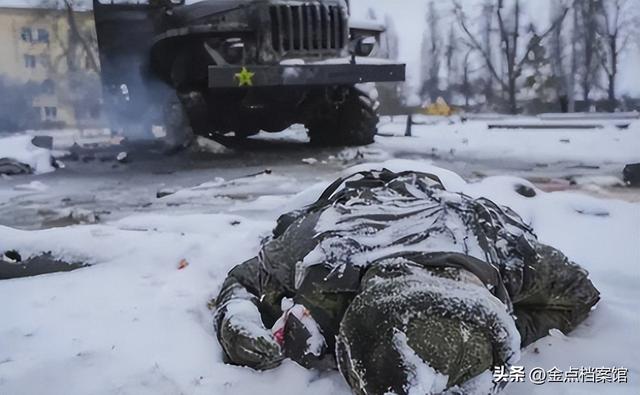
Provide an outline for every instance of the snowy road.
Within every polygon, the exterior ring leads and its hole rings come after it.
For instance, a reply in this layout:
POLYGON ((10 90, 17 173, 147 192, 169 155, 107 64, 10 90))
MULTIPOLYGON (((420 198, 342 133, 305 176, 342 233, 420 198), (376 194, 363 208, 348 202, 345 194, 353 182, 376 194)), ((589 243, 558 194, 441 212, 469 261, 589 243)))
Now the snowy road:
POLYGON ((468 180, 477 180, 488 176, 509 175, 528 179, 544 190, 573 190, 586 194, 635 202, 640 201, 640 190, 620 188, 622 167, 636 155, 640 159, 640 123, 637 131, 573 132, 512 132, 476 133, 473 126, 438 125, 414 127, 414 138, 402 137, 404 125, 401 118, 394 123, 383 123, 376 144, 369 147, 354 149, 321 149, 308 146, 304 131, 297 129, 274 135, 263 134, 251 140, 240 148, 223 154, 162 156, 144 155, 138 159, 134 153, 128 165, 98 159, 88 162, 66 162, 67 168, 49 174, 0 180, 0 224, 27 229, 65 225, 75 222, 65 220, 74 208, 79 217, 93 213, 103 220, 119 219, 131 214, 166 211, 211 213, 242 210, 252 199, 276 199, 302 191, 314 183, 331 181, 339 171, 359 163, 378 162, 396 158, 423 161, 451 170, 468 180), (217 180, 250 182, 251 176, 269 169, 273 177, 264 177, 259 189, 212 192, 208 199, 191 199, 187 202, 156 198, 158 191, 172 192, 217 180))
POLYGON ((521 364, 528 368, 624 366, 629 369, 629 384, 549 384, 541 387, 527 383, 508 387, 507 394, 636 394, 640 377, 640 358, 631 351, 640 348, 640 316, 635 305, 640 296, 640 191, 617 186, 623 165, 640 153, 640 127, 628 131, 548 132, 536 139, 519 132, 497 134, 458 125, 416 126, 413 138, 402 137, 403 123, 382 125, 376 144, 362 149, 318 149, 307 146, 299 133, 256 137, 263 140, 241 150, 212 156, 135 157, 126 165, 108 161, 68 162, 66 168, 48 174, 0 179, 0 249, 17 248, 26 253, 49 250, 58 256, 88 261, 95 266, 73 272, 0 282, 0 299, 4 300, 0 312, 0 394, 248 394, 277 392, 282 395, 307 394, 349 394, 339 374, 308 372, 290 363, 268 373, 223 365, 206 304, 217 292, 229 268, 256 253, 261 239, 268 234, 278 215, 313 201, 326 184, 361 162, 364 168, 388 166, 394 170, 409 168, 437 172, 451 190, 489 198, 512 207, 533 227, 541 240, 559 248, 590 271, 603 299, 592 316, 579 329, 567 337, 557 332, 526 349, 521 364), (513 184, 526 183, 529 178, 540 188, 534 199, 515 194, 513 184), (188 268, 177 270, 180 260, 189 262, 188 268), (158 191, 168 194, 158 199, 158 191))

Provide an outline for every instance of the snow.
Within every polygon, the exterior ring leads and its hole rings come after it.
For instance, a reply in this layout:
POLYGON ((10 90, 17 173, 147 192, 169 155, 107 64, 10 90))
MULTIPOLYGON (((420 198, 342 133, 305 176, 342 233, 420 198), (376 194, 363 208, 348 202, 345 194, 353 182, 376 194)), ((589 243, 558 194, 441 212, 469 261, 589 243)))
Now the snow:
POLYGON ((394 336, 394 344, 405 362, 410 365, 410 369, 414 372, 415 377, 412 377, 409 388, 406 389, 408 395, 419 395, 443 392, 446 388, 448 380, 448 376, 437 373, 429 364, 422 360, 408 344, 406 334, 397 331, 394 336))
POLYGON ((48 189, 47 185, 39 181, 33 181, 27 184, 20 184, 15 186, 13 190, 20 191, 25 191, 42 192, 47 190, 48 189))
MULTIPOLYGON (((257 253, 261 239, 269 234, 278 213, 313 202, 327 182, 319 183, 296 195, 291 185, 273 193, 287 193, 274 205, 259 199, 244 203, 254 211, 247 215, 213 214, 178 215, 169 210, 128 217, 118 221, 35 231, 22 231, 0 226, 0 249, 17 248, 25 256, 47 250, 66 259, 87 261, 95 266, 72 272, 0 282, 0 299, 5 300, 0 310, 0 393, 17 394, 177 394, 241 394, 271 393, 275 387, 282 394, 350 394, 339 374, 307 371, 290 362, 273 371, 261 372, 224 365, 206 303, 217 294, 228 269, 257 253), (178 271, 180 260, 188 261, 190 266, 178 271)), ((375 164, 364 164, 343 173, 364 169, 418 170, 437 174, 448 189, 477 197, 484 196, 512 207, 534 228, 541 241, 559 248, 590 271, 592 279, 602 293, 602 301, 584 325, 565 337, 547 337, 526 349, 520 362, 528 368, 538 367, 567 369, 571 366, 623 366, 630 369, 630 385, 580 384, 511 384, 506 394, 601 394, 634 394, 640 368, 640 357, 629 351, 640 348, 637 332, 640 322, 635 303, 640 297, 640 252, 637 247, 640 233, 640 205, 613 200, 604 200, 569 192, 546 193, 537 189, 535 198, 525 198, 514 191, 514 183, 530 184, 514 177, 492 177, 470 184, 451 171, 440 169, 424 161, 394 160, 375 164)), ((222 193, 254 191, 256 195, 268 193, 267 187, 288 182, 262 175, 237 182, 217 182, 201 190, 200 200, 222 193)), ((541 154, 531 142, 532 153, 541 154)))
MULTIPOLYGON (((383 65, 396 64, 397 62, 390 60, 382 58, 370 57, 366 57, 356 56, 356 64, 375 65, 383 65)), ((307 63, 314 65, 338 65, 351 64, 352 60, 352 57, 345 57, 341 58, 335 58, 318 61, 314 61, 307 63)))
POLYGON ((228 180, 218 177, 212 181, 198 185, 194 187, 182 189, 160 200, 168 205, 174 205, 183 204, 186 202, 200 202, 207 199, 212 203, 216 201, 227 201, 235 198, 243 200, 250 200, 255 198, 263 201, 275 198, 277 203, 279 201, 278 197, 291 194, 299 191, 299 185, 298 181, 290 177, 274 174, 273 175, 269 171, 236 179, 228 180))
POLYGON ((195 140, 195 148, 201 151, 201 152, 205 152, 213 154, 223 154, 229 152, 229 149, 217 142, 200 136, 197 136, 195 140))
POLYGON ((30 166, 36 174, 48 173, 54 171, 52 164, 52 158, 51 151, 47 149, 37 147, 31 143, 32 137, 21 135, 15 135, 17 136, 0 137, 0 159, 5 158, 11 159, 30 166))
POLYGON ((269 339, 274 342, 273 338, 270 332, 265 329, 260 317, 260 313, 256 305, 250 300, 250 296, 245 289, 239 292, 238 299, 232 299, 226 302, 224 306, 227 310, 227 318, 232 321, 237 328, 241 332, 255 339, 260 338, 269 339))
MULTIPOLYGON (((622 164, 640 162, 640 121, 634 121, 625 131, 606 124, 600 129, 579 130, 563 129, 544 129, 522 130, 509 128, 503 129, 488 129, 489 122, 477 120, 461 122, 456 119, 435 119, 432 124, 417 124, 412 127, 412 138, 403 138, 406 120, 396 117, 393 122, 382 123, 379 128, 380 135, 372 147, 384 150, 397 156, 424 155, 431 155, 452 160, 481 160, 516 161, 533 164, 550 164, 562 162, 578 162, 583 165, 622 164)), ((511 122, 530 123, 526 118, 519 117, 520 121, 511 122)))
POLYGON ((382 32, 386 30, 386 27, 384 23, 379 23, 374 20, 366 19, 358 19, 350 18, 349 23, 350 28, 382 32))

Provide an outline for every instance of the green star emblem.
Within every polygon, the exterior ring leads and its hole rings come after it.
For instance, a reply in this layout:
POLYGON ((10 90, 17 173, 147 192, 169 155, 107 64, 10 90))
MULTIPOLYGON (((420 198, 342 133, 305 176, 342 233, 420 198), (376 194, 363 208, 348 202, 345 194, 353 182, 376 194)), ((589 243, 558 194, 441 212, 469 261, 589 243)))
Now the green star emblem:
POLYGON ((236 73, 235 75, 235 79, 237 79, 240 87, 245 86, 253 86, 253 78, 255 74, 255 73, 250 72, 246 67, 243 67, 240 73, 236 73))

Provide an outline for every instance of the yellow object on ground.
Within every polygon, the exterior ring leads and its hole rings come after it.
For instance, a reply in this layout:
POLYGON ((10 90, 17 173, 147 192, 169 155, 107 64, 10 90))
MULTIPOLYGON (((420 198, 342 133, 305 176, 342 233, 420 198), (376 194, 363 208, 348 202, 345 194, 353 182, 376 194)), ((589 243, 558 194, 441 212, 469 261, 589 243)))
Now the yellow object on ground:
POLYGON ((429 105, 424 108, 424 114, 432 116, 450 116, 454 114, 455 110, 447 104, 445 100, 439 96, 435 103, 429 105))

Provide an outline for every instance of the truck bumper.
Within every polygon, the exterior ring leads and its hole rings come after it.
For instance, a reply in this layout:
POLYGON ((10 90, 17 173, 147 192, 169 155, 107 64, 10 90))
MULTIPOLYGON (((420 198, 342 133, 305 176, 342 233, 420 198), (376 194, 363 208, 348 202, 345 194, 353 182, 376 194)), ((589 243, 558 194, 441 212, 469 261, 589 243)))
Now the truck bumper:
POLYGON ((251 66, 209 66, 208 73, 208 82, 209 88, 239 88, 262 87, 293 86, 351 85, 359 83, 374 82, 396 82, 405 80, 405 64, 306 64, 301 65, 251 66))

